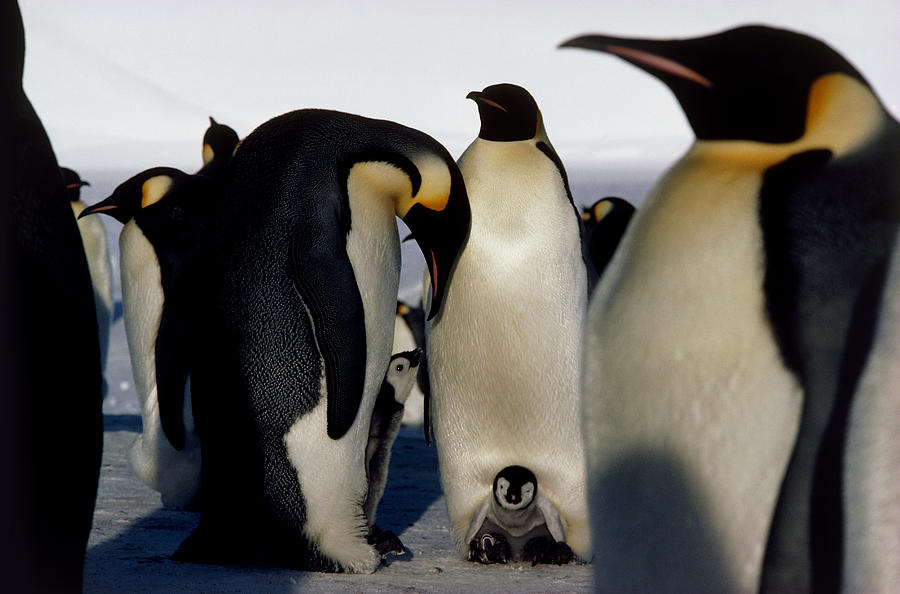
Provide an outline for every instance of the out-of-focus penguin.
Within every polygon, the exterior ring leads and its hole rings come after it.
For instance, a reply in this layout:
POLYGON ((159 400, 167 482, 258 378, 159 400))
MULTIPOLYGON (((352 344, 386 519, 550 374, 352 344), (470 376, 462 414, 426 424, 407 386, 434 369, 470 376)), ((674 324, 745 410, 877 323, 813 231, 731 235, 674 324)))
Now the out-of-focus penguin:
POLYGON ((192 376, 195 418, 203 449, 203 505, 200 525, 176 552, 176 559, 197 561, 270 563, 311 570, 372 572, 381 556, 367 540, 367 519, 363 507, 368 492, 365 453, 373 410, 390 359, 399 277, 400 255, 396 215, 403 218, 421 247, 434 282, 431 315, 438 319, 454 263, 468 235, 470 214, 462 176, 446 149, 427 135, 395 123, 324 110, 304 110, 286 113, 261 125, 240 143, 230 165, 228 190, 217 204, 204 301, 209 311, 202 369, 192 376))
MULTIPOLYGON (((105 370, 108 352, 109 336, 113 310, 112 287, 112 274, 105 228, 98 218, 85 218, 77 221, 92 281, 100 347, 101 369, 105 370)), ((82 179, 74 170, 62 166, 61 172, 74 215, 77 219, 87 205, 80 197, 81 187, 91 185, 82 179)), ((104 396, 108 388, 104 379, 104 396)))
POLYGON ((485 563, 506 563, 510 561, 527 561, 533 564, 544 563, 564 564, 573 560, 574 556, 570 548, 565 542, 565 527, 554 506, 539 487, 534 473, 528 469, 520 466, 508 466, 496 474, 491 495, 485 498, 474 517, 465 538, 469 545, 469 560, 485 563))
POLYGON ((404 406, 415 383, 422 353, 421 349, 417 348, 411 351, 396 353, 392 356, 373 409, 366 449, 366 469, 368 476, 368 490, 363 508, 367 520, 368 530, 368 540, 383 555, 389 552, 404 553, 403 545, 393 532, 381 530, 375 523, 376 512, 383 495, 387 481, 391 450, 400 428, 401 422, 404 417, 404 406))
POLYGON ((598 280, 609 263, 619 244, 635 211, 634 206, 626 200, 615 197, 606 197, 597 201, 592 205, 582 210, 582 220, 584 224, 584 242, 585 260, 588 266, 589 291, 592 291, 598 280))
POLYGON ((234 129, 226 125, 218 123, 215 119, 209 116, 210 125, 204 134, 202 154, 203 166, 197 173, 214 177, 220 177, 226 171, 235 150, 240 141, 238 136, 234 129))
POLYGON ((51 143, 22 86, 26 38, 17 2, 3 2, 0 6, 0 87, 0 201, 0 375, 0 592, 81 591, 84 555, 91 527, 102 452, 102 399, 100 354, 90 277, 78 229, 71 211, 51 143))
POLYGON ((212 197, 217 187, 212 180, 204 176, 191 176, 173 168, 157 167, 142 172, 123 182, 110 197, 83 210, 82 217, 95 213, 109 214, 124 224, 119 239, 124 318, 135 386, 142 414, 143 430, 129 451, 129 463, 141 481, 161 493, 164 506, 177 509, 195 506, 200 488, 201 449, 194 427, 189 379, 194 351, 204 345, 193 341, 192 334, 198 326, 193 301, 199 294, 202 275, 197 266, 201 241, 212 218, 212 197))
POLYGON ((402 423, 405 426, 423 426, 425 421, 425 409, 426 395, 430 389, 428 381, 427 361, 424 356, 425 340, 425 311, 421 306, 408 304, 398 301, 394 332, 393 352, 404 352, 420 348, 423 352, 417 370, 417 376, 404 407, 402 423))
POLYGON ((530 468, 567 526, 567 543, 580 558, 589 558, 589 532, 579 405, 582 327, 587 299, 586 272, 582 254, 579 213, 572 201, 563 164, 549 142, 537 104, 527 90, 512 84, 497 84, 467 95, 477 103, 481 119, 480 134, 458 160, 471 201, 472 223, 469 239, 459 259, 440 323, 427 325, 427 353, 431 385, 431 415, 454 542, 462 555, 468 554, 467 532, 476 511, 491 491, 498 469, 517 464, 530 468))
MULTIPOLYGON (((900 293, 885 291, 886 271, 896 247, 900 202, 900 129, 859 72, 828 45, 796 32, 751 25, 692 40, 653 40, 586 35, 564 43, 614 54, 660 78, 675 94, 696 134, 696 143, 661 179, 638 211, 590 303, 585 349, 585 436, 588 444, 598 589, 786 591, 838 590, 844 577, 856 576, 855 587, 869 583, 852 564, 862 540, 877 536, 879 530, 850 532, 846 520, 862 502, 842 476, 849 413, 872 419, 862 408, 898 388, 883 375, 860 385, 861 371, 887 348, 896 353, 896 333, 883 326, 900 293), (854 396, 866 385, 866 403, 854 396)), ((870 567, 897 567, 896 545, 889 553, 874 545, 870 567)), ((881 495, 897 491, 875 482, 866 484, 881 495)), ((857 438, 864 443, 879 433, 877 427, 857 438)), ((899 480, 894 464, 889 481, 899 480)))

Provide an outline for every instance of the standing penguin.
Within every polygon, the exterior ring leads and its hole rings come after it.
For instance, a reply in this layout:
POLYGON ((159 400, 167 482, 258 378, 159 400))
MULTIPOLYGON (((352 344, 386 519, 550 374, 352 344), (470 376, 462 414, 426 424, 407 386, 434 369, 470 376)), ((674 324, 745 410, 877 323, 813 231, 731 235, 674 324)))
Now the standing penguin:
POLYGON ((209 116, 210 125, 204 134, 202 154, 203 166, 197 173, 214 177, 221 177, 227 169, 236 148, 239 143, 239 138, 235 130, 228 126, 217 122, 211 115, 209 116))
POLYGON ((411 351, 396 353, 392 356, 373 409, 365 455, 368 487, 364 508, 368 529, 368 540, 382 555, 388 552, 403 553, 403 545, 392 531, 383 532, 375 523, 376 512, 383 495, 387 480, 392 446, 397 437, 404 414, 405 404, 415 383, 422 353, 421 349, 417 348, 411 351))
POLYGON ((139 173, 118 186, 110 197, 83 210, 81 217, 100 212, 112 216, 124 224, 119 239, 124 318, 135 386, 142 414, 143 430, 129 450, 129 464, 142 482, 161 493, 164 506, 178 509, 196 505, 200 484, 201 452, 193 421, 189 379, 193 349, 192 330, 198 326, 192 308, 202 276, 197 266, 200 245, 212 215, 212 199, 218 186, 207 176, 191 176, 173 168, 157 167, 139 173))
POLYGON ((84 556, 91 527, 102 453, 102 399, 100 355, 90 276, 78 229, 71 211, 51 143, 22 86, 26 39, 17 2, 0 3, 0 53, 4 57, 0 71, 0 127, 0 369, 0 590, 4 592, 81 591, 84 556))
POLYGON ((201 523, 175 554, 180 560, 271 563, 305 569, 371 573, 379 562, 379 553, 366 541, 367 519, 362 506, 368 491, 365 455, 373 409, 390 357, 400 266, 399 238, 395 216, 401 216, 422 248, 434 283, 432 316, 439 316, 454 262, 469 230, 469 208, 461 174, 446 150, 428 135, 393 123, 325 110, 301 110, 279 116, 261 125, 242 142, 232 159, 229 188, 217 205, 204 300, 208 315, 203 367, 192 378, 197 428, 203 447, 203 506, 201 523))
POLYGON ((606 197, 596 201, 593 205, 582 210, 582 218, 584 225, 584 242, 585 260, 588 265, 589 290, 592 291, 594 287, 608 265, 620 242, 635 211, 634 206, 624 199, 615 197, 606 197))
POLYGON ((463 556, 469 552, 465 536, 478 507, 491 492, 496 473, 505 466, 520 465, 530 468, 567 526, 566 541, 580 558, 589 558, 589 540, 583 452, 579 421, 581 334, 587 297, 586 272, 582 254, 579 214, 572 201, 563 164, 548 140, 537 103, 525 89, 511 84, 497 84, 467 95, 477 103, 481 119, 481 133, 458 160, 472 204, 471 234, 459 260, 440 323, 427 326, 427 353, 431 382, 431 415, 454 542, 463 556))
MULTIPOLYGON (((786 30, 752 25, 705 37, 666 41, 598 36, 579 37, 563 44, 612 53, 660 78, 675 94, 698 140, 662 178, 639 210, 590 303, 585 349, 585 434, 588 446, 599 589, 789 591, 836 590, 842 585, 842 565, 859 545, 844 538, 845 512, 858 504, 842 486, 844 439, 862 369, 870 357, 882 310, 896 302, 898 292, 884 292, 886 268, 895 249, 900 208, 900 130, 861 75, 847 60, 819 40, 786 30)), ((872 563, 897 566, 896 546, 887 559, 885 550, 872 563)), ((883 383, 872 390, 884 394, 897 388, 883 383)))
MULTIPOLYGON (((101 370, 105 370, 106 365, 113 308, 112 291, 112 274, 105 228, 100 220, 95 218, 79 219, 78 224, 92 282, 99 337, 101 370)), ((74 215, 76 219, 87 206, 81 199, 81 187, 91 185, 82 179, 73 169, 62 167, 61 172, 74 215)), ((107 385, 104 378, 103 385, 104 397, 107 392, 107 385)))

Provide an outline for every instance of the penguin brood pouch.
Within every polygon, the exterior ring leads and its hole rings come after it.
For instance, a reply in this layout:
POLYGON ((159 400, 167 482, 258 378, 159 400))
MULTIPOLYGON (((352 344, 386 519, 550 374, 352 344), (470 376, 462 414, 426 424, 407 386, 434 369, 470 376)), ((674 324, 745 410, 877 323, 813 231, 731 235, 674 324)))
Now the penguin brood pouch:
POLYGON ((200 562, 263 563, 310 570, 372 572, 380 563, 380 553, 367 541, 368 521, 363 505, 369 491, 366 460, 370 423, 391 353, 400 263, 397 215, 407 224, 424 253, 432 279, 433 316, 438 317, 456 257, 467 236, 470 213, 460 172, 446 150, 430 136, 395 123, 326 110, 299 110, 269 120, 244 139, 232 158, 227 189, 218 201, 208 257, 206 327, 201 365, 192 377, 195 421, 203 452, 202 484, 203 506, 200 524, 176 552, 177 559, 200 562))

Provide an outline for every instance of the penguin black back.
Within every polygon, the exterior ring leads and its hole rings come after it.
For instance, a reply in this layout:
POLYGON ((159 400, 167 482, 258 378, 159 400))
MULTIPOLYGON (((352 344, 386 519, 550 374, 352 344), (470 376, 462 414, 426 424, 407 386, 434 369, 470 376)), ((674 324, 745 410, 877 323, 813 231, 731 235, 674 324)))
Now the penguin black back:
POLYGON ((12 92, 2 98, 3 140, 2 256, 3 289, 3 396, 0 400, 0 428, 3 524, 0 560, 0 589, 7 591, 56 590, 81 590, 84 554, 91 525, 102 449, 102 394, 99 345, 91 284, 83 248, 50 141, 21 84, 24 59, 24 31, 17 3, 5 2, 0 10, 0 38, 12 60, 4 60, 3 81, 12 92), (60 497, 60 485, 66 490, 60 497))

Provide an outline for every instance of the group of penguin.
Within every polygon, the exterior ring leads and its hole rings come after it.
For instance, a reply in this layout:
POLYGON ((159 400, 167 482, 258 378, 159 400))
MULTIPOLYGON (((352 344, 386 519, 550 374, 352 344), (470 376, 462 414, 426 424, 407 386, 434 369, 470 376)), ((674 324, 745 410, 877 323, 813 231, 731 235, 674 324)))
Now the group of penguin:
MULTIPOLYGON (((900 582, 900 324, 900 169, 900 130, 860 73, 832 48, 804 34, 751 25, 693 39, 657 40, 587 35, 562 44, 616 55, 657 77, 674 92, 697 138, 691 149, 665 173, 637 211, 623 199, 606 197, 584 211, 575 205, 562 161, 549 141, 538 104, 522 87, 502 83, 469 93, 480 114, 479 135, 457 161, 432 137, 397 123, 313 108, 270 119, 244 138, 210 118, 198 173, 160 167, 138 173, 97 204, 75 210, 81 222, 101 212, 124 222, 120 242, 124 321, 144 427, 128 458, 140 479, 161 493, 165 506, 199 510, 200 524, 173 556, 193 562, 274 564, 306 570, 372 572, 387 554, 405 550, 397 535, 374 522, 406 400, 417 379, 425 395, 425 438, 434 437, 453 541, 462 556, 479 563, 593 561, 599 591, 889 591, 900 582), (419 346, 398 351, 395 334, 400 266, 397 216, 407 224, 426 261, 419 346)), ((81 387, 94 419, 99 389, 93 376, 81 387)), ((65 181, 73 192, 83 183, 76 175, 65 181)), ((93 326, 90 353, 101 354, 93 326)), ((110 281, 100 271, 96 294, 110 281)))

